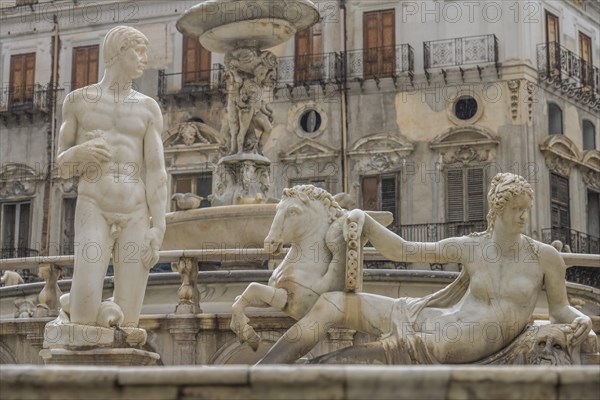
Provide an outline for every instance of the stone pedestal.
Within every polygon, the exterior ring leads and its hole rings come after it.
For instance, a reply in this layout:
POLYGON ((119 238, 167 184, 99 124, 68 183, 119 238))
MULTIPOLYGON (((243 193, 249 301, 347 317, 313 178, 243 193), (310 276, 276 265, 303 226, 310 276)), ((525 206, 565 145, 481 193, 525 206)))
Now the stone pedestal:
POLYGON ((86 350, 71 350, 58 348, 40 350, 40 355, 46 365, 94 365, 99 366, 103 365, 124 366, 146 366, 159 365, 160 356, 156 353, 138 349, 130 348, 101 348, 86 350))
POLYGON ((127 366, 157 365, 160 358, 159 354, 139 349, 146 343, 147 334, 144 329, 128 327, 107 328, 98 326, 84 325, 65 322, 59 318, 45 325, 43 347, 39 354, 46 364, 106 365, 127 366))
POLYGON ((213 206, 248 204, 259 204, 267 202, 267 194, 269 187, 269 174, 270 162, 268 158, 256 153, 241 153, 224 157, 219 160, 218 167, 216 172, 217 190, 211 201, 213 206))

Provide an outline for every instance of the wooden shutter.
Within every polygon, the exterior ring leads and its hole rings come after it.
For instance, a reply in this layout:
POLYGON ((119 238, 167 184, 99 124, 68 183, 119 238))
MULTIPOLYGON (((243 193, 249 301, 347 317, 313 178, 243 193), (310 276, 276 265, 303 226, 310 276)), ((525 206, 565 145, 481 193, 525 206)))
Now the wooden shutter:
POLYGON ((15 228, 17 215, 16 204, 5 204, 2 208, 2 250, 3 248, 2 255, 3 258, 11 258, 12 254, 12 250, 15 246, 15 228))
POLYGON ((551 173, 550 177, 551 197, 551 221, 552 227, 561 228, 570 228, 570 205, 569 182, 568 178, 555 174, 551 173))
POLYGON ((552 75, 556 75, 560 73, 560 47, 559 49, 560 40, 559 21, 558 17, 547 11, 546 12, 546 38, 547 46, 548 70, 552 75))
POLYGON ((76 89, 96 83, 98 79, 98 69, 99 47, 98 45, 94 45, 88 46, 77 47, 73 49, 72 72, 72 90, 76 89))
POLYGON ((30 203, 21 203, 19 206, 19 217, 18 240, 17 247, 22 250, 23 254, 26 254, 26 249, 29 249, 30 223, 30 203))
POLYGON ((210 206, 210 202, 207 197, 212 193, 212 173, 203 173, 196 177, 196 189, 195 193, 200 196, 204 198, 201 203, 200 207, 202 208, 210 206))
POLYGON ((10 104, 13 105, 23 105, 21 104, 32 102, 33 98, 35 79, 35 53, 15 55, 11 56, 10 75, 10 104))
POLYGON ((464 207, 464 194, 463 169, 453 169, 447 171, 446 178, 447 195, 446 198, 446 208, 447 222, 452 222, 463 221, 465 216, 464 207))
POLYGON ((593 85, 593 68, 592 55, 591 38, 584 34, 580 32, 579 33, 580 59, 582 59, 581 68, 581 80, 584 85, 589 86, 593 85))
POLYGON ((394 225, 399 225, 398 212, 398 194, 397 181, 396 176, 390 176, 388 177, 382 177, 381 182, 381 210, 391 212, 393 216, 394 220, 394 225))
POLYGON ((211 61, 211 53, 201 45, 197 38, 184 35, 183 38, 183 85, 190 84, 203 84, 210 83, 211 61))
POLYGON ((308 79, 308 75, 310 60, 310 56, 312 53, 312 34, 311 29, 304 29, 304 30, 297 32, 295 40, 295 68, 294 79, 296 83, 306 82, 308 79))
POLYGON ((484 220, 485 214, 485 193, 484 172, 482 168, 472 168, 467 170, 467 215, 468 221, 475 221, 484 220))
POLYGON ((364 79, 372 78, 374 76, 382 77, 391 76, 395 70, 395 10, 384 10, 364 13, 363 18, 363 41, 364 45, 363 62, 364 79))
POLYGON ((375 176, 370 177, 363 177, 362 182, 362 199, 363 203, 362 208, 366 210, 379 210, 379 198, 378 193, 379 181, 379 177, 375 176))

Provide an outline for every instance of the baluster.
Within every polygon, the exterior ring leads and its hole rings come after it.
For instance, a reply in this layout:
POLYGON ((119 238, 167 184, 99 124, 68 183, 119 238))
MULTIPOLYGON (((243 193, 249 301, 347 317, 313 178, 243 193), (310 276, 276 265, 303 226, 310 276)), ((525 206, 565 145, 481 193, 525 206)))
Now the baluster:
POLYGON ((199 301, 199 292, 197 286, 198 267, 197 260, 193 258, 183 257, 178 262, 172 264, 172 269, 176 272, 180 272, 182 283, 178 291, 179 301, 175 311, 176 314, 202 313, 199 301))

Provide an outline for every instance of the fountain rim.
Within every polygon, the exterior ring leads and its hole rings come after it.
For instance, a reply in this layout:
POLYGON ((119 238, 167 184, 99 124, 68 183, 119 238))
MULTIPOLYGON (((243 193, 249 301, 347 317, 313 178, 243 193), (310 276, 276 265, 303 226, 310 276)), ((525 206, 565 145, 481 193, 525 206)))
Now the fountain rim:
POLYGON ((249 3, 243 0, 206 0, 185 11, 176 24, 177 30, 184 34, 199 38, 203 46, 212 52, 219 53, 230 51, 244 43, 251 43, 261 49, 271 48, 287 41, 292 35, 313 25, 319 20, 320 16, 316 5, 308 0, 297 0, 278 2, 263 0, 249 3), (246 28, 249 26, 253 27, 254 35, 249 33, 235 41, 230 38, 218 38, 224 33, 228 33, 237 28, 246 28), (248 10, 252 6, 252 11, 242 12, 244 8, 248 10), (283 7, 274 7, 279 4, 283 4, 283 7), (271 34, 276 30, 279 35, 271 34), (297 10, 293 12, 287 12, 291 9, 297 10), (213 36, 209 39, 205 36, 213 36))

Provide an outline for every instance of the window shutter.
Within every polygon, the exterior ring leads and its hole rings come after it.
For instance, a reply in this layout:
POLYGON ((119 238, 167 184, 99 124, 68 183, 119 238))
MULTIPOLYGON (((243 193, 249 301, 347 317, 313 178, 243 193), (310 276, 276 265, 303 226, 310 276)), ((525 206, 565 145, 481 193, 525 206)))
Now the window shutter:
POLYGON ((201 203, 201 207, 210 207, 210 202, 207 197, 212 193, 212 173, 201 173, 196 179, 196 194, 205 198, 201 203))
POLYGON ((2 248, 4 249, 3 253, 7 253, 11 249, 15 248, 15 239, 16 207, 18 207, 14 204, 7 204, 3 206, 2 215, 2 248))
POLYGON ((381 181, 381 210, 391 212, 394 218, 394 224, 396 225, 399 223, 397 213, 397 181, 395 176, 390 177, 383 177, 381 181))
POLYGON ((458 221, 462 222, 464 219, 464 194, 463 171, 462 169, 455 169, 451 170, 448 170, 446 176, 447 195, 446 202, 446 206, 447 222, 454 222, 458 221))
POLYGON ((552 227, 570 228, 570 215, 569 192, 569 179, 552 173, 550 174, 551 202, 551 221, 552 227))
POLYGON ((183 35, 183 84, 193 84, 210 83, 211 58, 211 52, 202 47, 197 38, 183 35))
POLYGON ((381 17, 382 25, 382 40, 381 38, 382 47, 380 54, 380 65, 377 76, 390 76, 394 74, 395 70, 395 11, 393 10, 382 11, 382 19, 381 17))
POLYGON ((26 89, 25 94, 25 102, 29 102, 33 101, 34 94, 35 74, 35 53, 30 53, 25 56, 25 80, 24 84, 26 89))
POLYGON ((21 249, 29 249, 29 242, 30 220, 30 203, 21 203, 19 209, 19 230, 18 245, 17 247, 21 249))
POLYGON ((467 170, 467 189, 468 193, 467 200, 468 221, 476 221, 483 220, 485 215, 485 205, 484 174, 482 168, 472 168, 467 170))
POLYGON ((363 177, 362 184, 362 191, 363 209, 368 210, 379 210, 378 191, 378 185, 379 181, 378 177, 363 177))
POLYGON ((363 15, 363 39, 364 43, 363 66, 364 79, 370 78, 377 72, 378 62, 378 52, 381 42, 380 21, 379 23, 380 16, 379 12, 370 12, 363 15))

